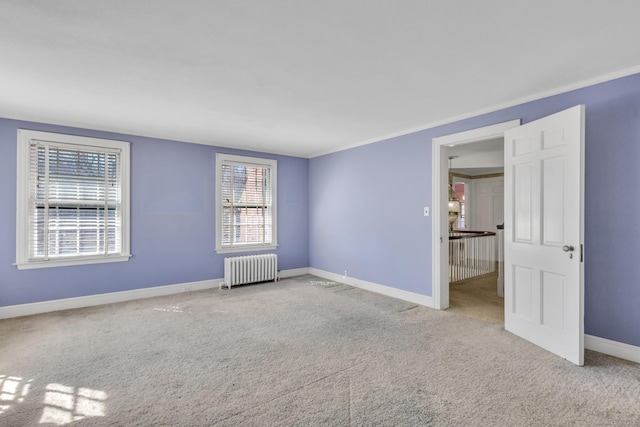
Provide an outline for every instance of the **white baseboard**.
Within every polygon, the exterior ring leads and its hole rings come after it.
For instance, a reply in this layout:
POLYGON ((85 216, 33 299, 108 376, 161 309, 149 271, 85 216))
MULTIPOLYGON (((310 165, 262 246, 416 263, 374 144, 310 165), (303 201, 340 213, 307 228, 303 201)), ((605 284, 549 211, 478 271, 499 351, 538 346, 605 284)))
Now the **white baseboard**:
POLYGON ((326 279, 342 283, 362 289, 410 302, 431 308, 434 307, 432 297, 394 288, 387 286, 365 281, 351 277, 347 277, 337 274, 314 268, 309 268, 309 273, 326 279))
POLYGON ((138 289, 133 290, 86 296, 33 303, 0 307, 0 319, 10 318, 71 309, 114 303, 146 298, 200 290, 212 288, 217 288, 219 283, 224 279, 213 279, 201 281, 138 289))
POLYGON ((595 336, 584 334, 584 342, 585 348, 591 350, 630 361, 640 363, 640 347, 610 340, 595 336))
POLYGON ((287 278, 309 274, 309 269, 310 268, 307 267, 303 268, 285 270, 281 270, 279 273, 279 278, 282 279, 287 278))

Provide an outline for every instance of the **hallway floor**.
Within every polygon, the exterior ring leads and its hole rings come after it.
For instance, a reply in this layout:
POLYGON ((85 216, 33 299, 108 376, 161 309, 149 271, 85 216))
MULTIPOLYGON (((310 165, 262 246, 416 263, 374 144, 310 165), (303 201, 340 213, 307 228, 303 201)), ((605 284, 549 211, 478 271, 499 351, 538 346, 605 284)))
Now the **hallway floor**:
POLYGON ((483 276, 479 278, 462 281, 451 284, 449 288, 450 296, 450 302, 449 311, 461 314, 465 316, 491 323, 500 324, 504 325, 504 299, 497 295, 497 273, 483 276))

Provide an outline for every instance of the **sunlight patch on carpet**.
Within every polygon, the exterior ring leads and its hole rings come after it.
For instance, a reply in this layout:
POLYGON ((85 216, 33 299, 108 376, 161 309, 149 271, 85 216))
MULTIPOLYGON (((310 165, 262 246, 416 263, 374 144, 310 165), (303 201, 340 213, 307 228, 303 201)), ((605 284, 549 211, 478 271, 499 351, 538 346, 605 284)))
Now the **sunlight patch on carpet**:
POLYGON ((6 412, 17 404, 22 403, 29 392, 30 385, 32 379, 25 381, 23 378, 14 376, 0 375, 0 415, 6 412))
POLYGON ((44 399, 44 407, 42 416, 39 424, 50 423, 58 425, 64 425, 90 417, 98 417, 105 416, 105 402, 107 398, 107 394, 103 391, 80 387, 78 388, 52 383, 46 386, 46 391, 44 399))
POLYGON ((163 307, 156 307, 152 309, 156 311, 171 312, 176 313, 180 313, 184 312, 180 307, 176 306, 167 306, 163 307))
POLYGON ((314 286, 328 286, 337 285, 337 283, 333 281, 326 281, 312 280, 308 280, 306 283, 306 284, 314 286))

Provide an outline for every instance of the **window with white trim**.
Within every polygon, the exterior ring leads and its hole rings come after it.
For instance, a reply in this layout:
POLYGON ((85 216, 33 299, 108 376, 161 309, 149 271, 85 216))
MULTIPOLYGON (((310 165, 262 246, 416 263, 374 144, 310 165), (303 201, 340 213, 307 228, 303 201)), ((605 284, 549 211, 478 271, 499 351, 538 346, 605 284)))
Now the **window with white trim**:
POLYGON ((129 259, 129 142, 110 140, 19 129, 18 133, 16 259, 16 265, 20 269, 125 261, 129 259))
POLYGON ((277 245, 276 196, 277 178, 277 160, 223 154, 217 153, 216 158, 216 189, 217 193, 216 214, 216 249, 217 253, 275 249, 277 245))

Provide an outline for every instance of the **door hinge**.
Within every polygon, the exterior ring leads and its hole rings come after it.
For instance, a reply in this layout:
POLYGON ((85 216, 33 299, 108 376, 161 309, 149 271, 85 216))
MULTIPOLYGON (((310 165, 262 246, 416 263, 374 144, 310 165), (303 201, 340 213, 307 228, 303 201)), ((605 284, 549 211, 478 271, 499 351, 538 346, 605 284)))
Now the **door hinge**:
POLYGON ((584 245, 582 244, 580 244, 580 262, 584 262, 584 245))
POLYGON ((443 243, 443 238, 444 237, 440 236, 440 243, 443 243))

